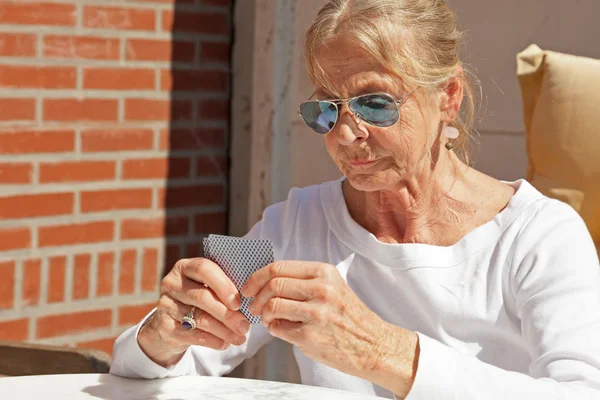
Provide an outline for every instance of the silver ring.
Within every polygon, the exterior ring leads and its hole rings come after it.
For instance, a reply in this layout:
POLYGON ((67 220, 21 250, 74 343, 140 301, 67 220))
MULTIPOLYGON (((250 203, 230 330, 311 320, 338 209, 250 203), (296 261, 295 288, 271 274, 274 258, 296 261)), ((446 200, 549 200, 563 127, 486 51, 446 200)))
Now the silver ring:
POLYGON ((183 317, 181 321, 181 325, 184 329, 188 330, 192 330, 196 329, 196 322, 194 317, 195 307, 192 307, 188 313, 183 317))

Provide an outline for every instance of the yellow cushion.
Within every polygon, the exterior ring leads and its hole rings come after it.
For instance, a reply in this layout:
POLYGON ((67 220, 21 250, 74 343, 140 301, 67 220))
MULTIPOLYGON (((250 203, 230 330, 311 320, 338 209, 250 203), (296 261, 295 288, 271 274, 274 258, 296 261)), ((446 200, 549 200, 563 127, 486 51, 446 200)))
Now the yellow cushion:
POLYGON ((539 190, 547 196, 559 199, 569 204, 578 211, 586 223, 596 244, 600 246, 600 60, 580 57, 541 50, 537 45, 532 45, 517 55, 518 74, 523 100, 529 164, 527 179, 539 190))

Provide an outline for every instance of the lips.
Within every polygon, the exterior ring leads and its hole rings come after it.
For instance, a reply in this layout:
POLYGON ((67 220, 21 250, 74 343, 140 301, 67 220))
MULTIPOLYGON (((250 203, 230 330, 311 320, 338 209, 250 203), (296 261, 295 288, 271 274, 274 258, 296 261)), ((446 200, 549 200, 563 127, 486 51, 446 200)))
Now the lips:
POLYGON ((370 165, 375 163, 380 160, 379 159, 373 160, 355 159, 356 160, 351 160, 348 162, 352 165, 357 166, 363 166, 370 165))

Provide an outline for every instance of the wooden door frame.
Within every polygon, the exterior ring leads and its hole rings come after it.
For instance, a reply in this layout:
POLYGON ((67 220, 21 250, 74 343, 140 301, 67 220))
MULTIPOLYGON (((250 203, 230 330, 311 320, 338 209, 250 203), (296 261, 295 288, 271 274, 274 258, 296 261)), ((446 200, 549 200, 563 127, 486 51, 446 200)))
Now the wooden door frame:
MULTIPOLYGON (((265 208, 274 202, 283 200, 287 195, 287 181, 289 177, 290 125, 290 84, 292 80, 293 28, 293 10, 297 0, 237 0, 234 6, 234 35, 232 65, 232 79, 230 151, 229 210, 228 232, 233 236, 243 236, 260 219, 265 208)), ((260 351, 241 365, 234 375, 246 378, 280 380, 299 383, 299 377, 291 351, 291 346, 276 341, 260 351)))

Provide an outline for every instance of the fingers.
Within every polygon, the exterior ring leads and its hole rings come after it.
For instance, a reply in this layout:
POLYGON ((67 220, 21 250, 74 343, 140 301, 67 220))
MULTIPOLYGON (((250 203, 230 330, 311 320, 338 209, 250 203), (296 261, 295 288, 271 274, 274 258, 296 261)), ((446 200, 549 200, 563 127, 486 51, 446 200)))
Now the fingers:
POLYGON ((262 268, 253 274, 248 280, 240 292, 246 297, 253 297, 261 291, 268 281, 276 277, 283 277, 299 279, 310 279, 330 274, 337 271, 332 265, 315 262, 293 261, 278 261, 262 268))
POLYGON ((221 338, 216 336, 210 332, 197 329, 193 330, 186 330, 181 325, 178 317, 181 312, 183 316, 190 309, 181 303, 175 301, 163 295, 159 301, 156 317, 159 322, 156 328, 160 337, 164 340, 160 341, 170 347, 177 348, 195 345, 211 348, 217 350, 225 350, 230 344, 221 338))
POLYGON ((248 310, 254 315, 261 315, 265 306, 272 298, 277 297, 300 301, 304 301, 310 299, 310 290, 309 286, 311 281, 286 278, 272 278, 254 298, 248 310))
POLYGON ((302 331, 306 326, 301 322, 295 322, 282 319, 277 319, 273 321, 268 325, 269 333, 273 336, 281 339, 289 343, 296 343, 301 342, 302 335, 302 331))
POLYGON ((262 315, 262 320, 263 324, 268 325, 272 323, 275 320, 281 319, 296 322, 305 322, 310 320, 311 312, 309 303, 275 297, 268 301, 264 308, 262 315))
POLYGON ((235 286, 218 265, 208 259, 202 258, 197 258, 193 259, 188 259, 180 260, 182 275, 192 280, 206 285, 213 290, 222 303, 232 310, 238 310, 241 304, 241 299, 235 286))
POLYGON ((181 290, 175 290, 169 295, 179 302, 188 305, 186 310, 181 314, 181 318, 188 310, 192 305, 213 317, 234 333, 244 335, 249 331, 249 324, 245 316, 240 312, 231 310, 223 304, 212 289, 184 277, 183 280, 181 290))
MULTIPOLYGON (((204 310, 196 308, 194 312, 194 319, 196 322, 196 330, 186 330, 179 326, 179 330, 183 331, 184 335, 190 332, 197 336, 197 331, 200 330, 211 334, 217 338, 228 344, 241 345, 246 341, 245 335, 235 332, 204 310)), ((171 316, 175 321, 180 322, 186 314, 190 311, 191 307, 174 299, 165 296, 162 302, 166 309, 170 311, 171 316)), ((202 337, 201 339, 206 339, 202 337)))

